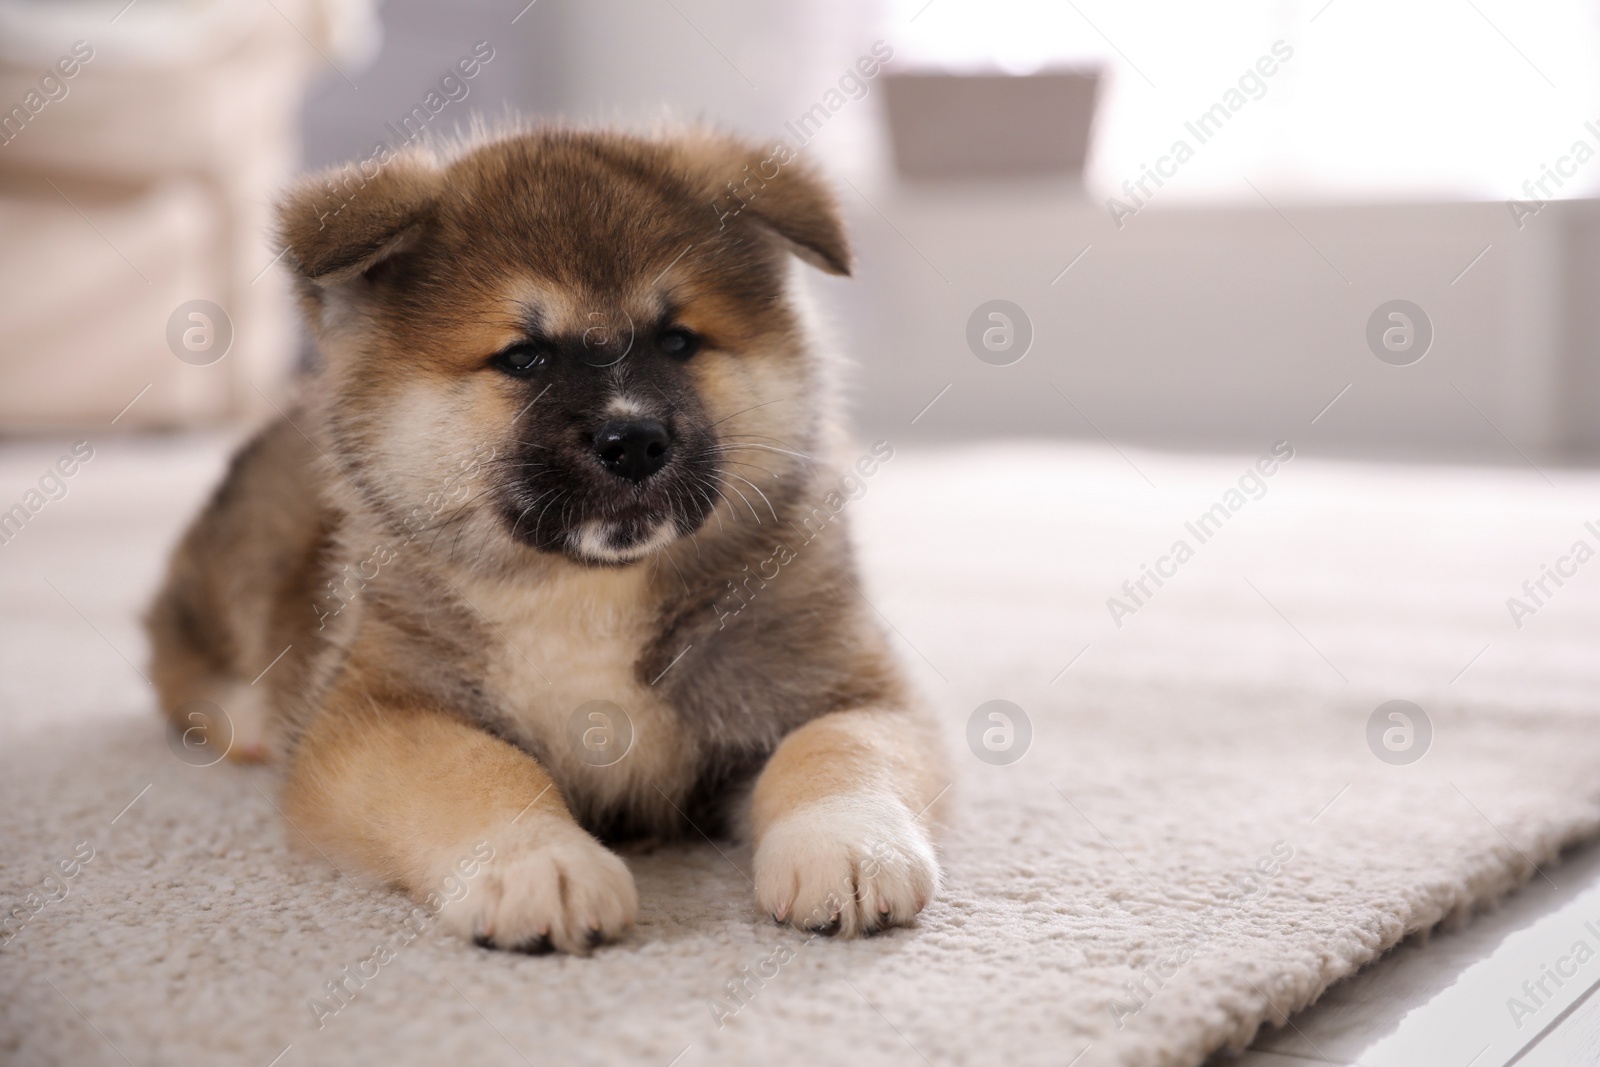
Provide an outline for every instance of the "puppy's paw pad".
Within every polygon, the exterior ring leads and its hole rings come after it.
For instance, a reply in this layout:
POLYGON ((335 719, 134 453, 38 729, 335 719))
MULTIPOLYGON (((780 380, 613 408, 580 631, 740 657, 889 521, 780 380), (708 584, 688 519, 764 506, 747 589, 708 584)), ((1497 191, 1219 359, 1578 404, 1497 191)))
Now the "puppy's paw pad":
POLYGON ((631 874, 622 860, 576 827, 547 832, 539 839, 499 849, 477 877, 465 881, 466 895, 445 905, 440 915, 445 928, 482 946, 540 956, 555 951, 584 955, 599 944, 619 938, 634 921, 637 911, 637 895, 631 874))
POLYGON ((759 844, 754 861, 758 903, 778 921, 827 935, 856 936, 911 922, 938 890, 939 870, 929 834, 902 804, 879 797, 831 798, 801 808, 771 826, 759 844))

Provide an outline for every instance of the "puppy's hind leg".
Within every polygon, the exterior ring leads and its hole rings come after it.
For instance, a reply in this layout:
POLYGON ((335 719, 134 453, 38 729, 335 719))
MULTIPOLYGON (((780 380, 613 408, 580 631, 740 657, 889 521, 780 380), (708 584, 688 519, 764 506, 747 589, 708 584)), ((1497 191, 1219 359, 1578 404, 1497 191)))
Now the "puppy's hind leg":
POLYGON ((315 493, 307 485, 311 446, 285 421, 267 428, 235 456, 227 477, 174 551, 163 586, 144 619, 152 648, 150 675, 164 712, 184 742, 179 758, 202 763, 221 750, 233 759, 249 762, 266 758, 275 697, 293 686, 315 645, 313 592, 326 532, 315 493), (272 677, 260 680, 270 666, 272 677))
POLYGON ((197 681, 189 691, 198 695, 191 699, 168 709, 168 716, 179 733, 185 760, 206 763, 224 757, 237 763, 259 763, 268 760, 270 751, 269 730, 273 722, 272 696, 269 691, 240 681, 210 676, 197 681))
POLYGON ((209 643, 188 631, 193 628, 183 625, 182 590, 168 585, 145 620, 153 647, 150 673, 161 708, 174 730, 182 747, 179 758, 200 766, 225 756, 237 762, 258 762, 268 758, 267 733, 271 715, 271 701, 267 689, 254 687, 211 660, 209 643))

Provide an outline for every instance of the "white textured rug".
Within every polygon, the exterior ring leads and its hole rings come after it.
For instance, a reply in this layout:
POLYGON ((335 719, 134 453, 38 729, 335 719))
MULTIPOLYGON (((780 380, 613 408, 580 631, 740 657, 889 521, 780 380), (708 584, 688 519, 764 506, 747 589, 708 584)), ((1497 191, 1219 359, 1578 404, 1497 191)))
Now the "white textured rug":
MULTIPOLYGON (((1404 936, 1490 900, 1550 865, 1562 845, 1600 832, 1600 562, 1586 562, 1515 628, 1505 601, 1582 539, 1599 548, 1600 475, 1523 469, 1361 468, 1295 457, 1203 544, 1184 527, 1234 487, 1256 456, 1197 459, 1052 444, 897 454, 852 506, 870 595, 947 726, 959 773, 945 854, 947 890, 916 928, 861 942, 810 941, 757 915, 747 886, 748 851, 695 845, 630 858, 641 896, 640 924, 629 940, 588 960, 486 953, 427 931, 409 942, 397 931, 403 901, 359 888, 293 848, 256 771, 188 767, 170 753, 139 675, 145 650, 134 619, 170 541, 221 466, 217 443, 109 439, 0 553, 0 891, 13 937, 0 949, 0 1062, 27 1064, 593 1063, 691 1067, 708 1063, 1190 1064, 1291 1011, 1404 936), (1366 740, 1369 715, 1392 698, 1416 702, 1433 727, 1426 756, 1405 766, 1379 760, 1366 740), (967 751, 968 716, 994 698, 1024 708, 1033 738, 1019 762, 996 766, 967 751), (1135 605, 1120 590, 1182 538, 1195 551, 1135 605), (370 976, 347 1005, 326 996, 347 969, 370 976), (1106 600, 1115 594, 1136 610, 1115 627, 1106 600)), ((0 510, 21 499, 66 445, 0 449, 0 510)))

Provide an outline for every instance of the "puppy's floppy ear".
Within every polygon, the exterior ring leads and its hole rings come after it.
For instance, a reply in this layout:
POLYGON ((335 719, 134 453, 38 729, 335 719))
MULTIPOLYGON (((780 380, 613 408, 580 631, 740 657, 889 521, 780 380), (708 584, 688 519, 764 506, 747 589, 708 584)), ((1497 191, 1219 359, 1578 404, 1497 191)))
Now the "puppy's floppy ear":
POLYGON ((852 255, 837 203, 830 190, 814 170, 797 159, 795 150, 782 143, 762 149, 732 137, 699 131, 678 142, 695 186, 705 190, 708 204, 723 227, 750 222, 783 240, 797 256, 829 274, 850 275, 852 255))
POLYGON ((333 168, 303 181, 283 198, 278 207, 279 231, 293 269, 304 279, 322 285, 356 278, 401 250, 420 230, 432 212, 444 180, 439 170, 417 157, 388 157, 383 164, 375 160, 333 168), (366 171, 376 166, 376 173, 368 177, 366 171))

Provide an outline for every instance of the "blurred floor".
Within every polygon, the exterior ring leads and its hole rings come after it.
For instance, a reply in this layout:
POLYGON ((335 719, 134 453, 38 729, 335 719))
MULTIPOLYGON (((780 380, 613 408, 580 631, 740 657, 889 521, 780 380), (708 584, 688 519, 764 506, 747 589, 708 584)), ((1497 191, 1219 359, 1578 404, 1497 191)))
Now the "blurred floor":
MULTIPOLYGON (((324 1033, 307 1028, 303 997, 385 927, 395 900, 353 889, 288 852, 259 775, 182 766, 167 752, 141 676, 145 645, 136 621, 172 540, 222 469, 226 438, 98 436, 59 494, 45 476, 75 446, 67 439, 0 446, 0 499, 45 501, 0 550, 0 721, 13 798, 0 807, 8 858, 0 891, 19 900, 58 844, 93 835, 106 853, 72 899, 23 929, 11 975, 47 976, 134 1061, 181 1047, 210 1062, 264 1063, 292 1042, 298 1062, 336 1062, 407 1036, 404 1051, 481 1056, 501 1039, 438 981, 446 974, 522 1048, 610 1049, 612 1061, 703 1063, 854 1055, 890 1062, 919 1048, 953 1062, 1062 1062, 1089 1042, 1081 1067, 1164 1053, 1191 1064, 1405 936, 1533 878, 1474 939, 1401 949, 1385 986, 1339 985, 1301 1029, 1354 1059, 1393 1027, 1396 1005, 1447 1004, 1452 977, 1504 929, 1548 922, 1561 933, 1573 888, 1592 886, 1593 848, 1557 866, 1549 853, 1600 828, 1594 696, 1600 586, 1582 569, 1517 629, 1505 601, 1581 536, 1600 474, 1337 463, 1297 454, 1258 479, 1260 455, 1187 455, 1034 441, 932 450, 901 442, 852 508, 862 552, 862 586, 939 715, 959 769, 960 814, 947 845, 950 890, 913 931, 815 953, 729 1030, 712 1026, 703 1006, 723 974, 772 951, 773 927, 750 912, 743 880, 709 847, 633 860, 647 904, 636 939, 594 961, 556 961, 561 981, 542 981, 541 961, 486 959, 468 947, 430 940, 324 1033), (1182 975, 1121 1030, 1105 1010, 1196 909, 1224 907, 1232 879, 1279 839, 1298 856, 1272 888, 1221 925, 1182 975), (1205 512, 1238 489, 1239 510, 1119 626, 1107 608, 1205 512), (992 767, 965 748, 972 709, 991 699, 1013 700, 1033 718, 1032 751, 1014 766, 992 767), (1363 733, 1376 706, 1395 698, 1417 702, 1434 725, 1423 760, 1391 766, 1363 733), (1380 1002, 1372 1012, 1333 1008, 1346 999, 1380 1002)), ((1513 968, 1491 967, 1441 1029, 1420 1031, 1431 1057, 1372 1062, 1469 1062, 1499 1067, 1521 1046, 1503 1008, 1522 980, 1513 968)), ((0 1038, 38 1062, 116 1059, 50 987, 31 980, 0 1000, 0 1038)), ((1292 1028, 1260 1039, 1279 1058, 1305 1052, 1292 1028)), ((1551 963, 1540 940, 1516 958, 1551 963)))
MULTIPOLYGON (((1265 1030, 1245 1055, 1217 1054, 1210 1067, 1292 1067, 1296 1064, 1319 1063, 1342 1067, 1403 1067, 1444 1062, 1431 1054, 1485 1013, 1511 1020, 1506 1004, 1513 995, 1532 1012, 1515 1011, 1521 1026, 1511 1025, 1521 1040, 1516 1059, 1504 1061, 1532 1067, 1571 1067, 1600 1061, 1600 977, 1586 972, 1559 985, 1547 980, 1544 988, 1558 997, 1536 1008, 1521 983, 1541 977, 1542 968, 1568 955, 1576 939, 1597 940, 1584 924, 1600 925, 1600 843, 1576 848, 1559 866, 1552 867, 1498 907, 1461 928, 1410 939, 1356 975, 1330 988, 1317 1004, 1265 1030)), ((1487 1040, 1473 1059, 1451 1067, 1478 1067, 1492 1047, 1487 1040)))

